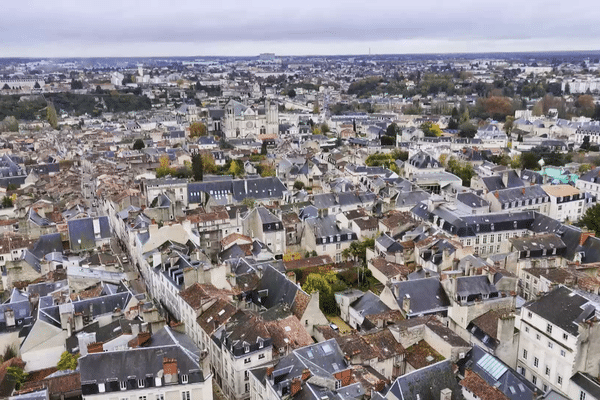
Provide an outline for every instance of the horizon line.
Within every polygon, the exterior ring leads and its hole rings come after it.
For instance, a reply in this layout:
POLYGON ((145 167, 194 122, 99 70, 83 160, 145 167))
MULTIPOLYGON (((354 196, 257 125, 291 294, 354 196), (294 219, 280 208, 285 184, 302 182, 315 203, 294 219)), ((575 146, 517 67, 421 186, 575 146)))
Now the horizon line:
POLYGON ((481 55, 504 54, 544 54, 593 53, 600 53, 600 48, 595 50, 553 50, 509 51, 467 52, 438 52, 408 53, 375 53, 371 54, 367 53, 345 54, 280 54, 264 52, 253 55, 171 55, 153 55, 106 56, 22 56, 0 57, 0 60, 17 59, 80 59, 101 58, 114 59, 137 58, 241 58, 258 57, 263 54, 274 54, 275 57, 362 57, 391 56, 408 56, 441 55, 481 55))

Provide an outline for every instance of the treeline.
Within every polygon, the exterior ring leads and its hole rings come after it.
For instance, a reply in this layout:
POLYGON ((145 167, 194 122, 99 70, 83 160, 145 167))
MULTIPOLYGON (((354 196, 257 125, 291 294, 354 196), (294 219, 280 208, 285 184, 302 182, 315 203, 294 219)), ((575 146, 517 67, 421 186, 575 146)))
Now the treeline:
POLYGON ((45 98, 40 96, 0 95, 0 121, 9 116, 13 116, 19 120, 28 120, 45 119, 47 102, 52 102, 58 112, 64 111, 78 115, 88 114, 94 116, 100 116, 104 111, 111 112, 125 112, 147 110, 151 109, 152 104, 149 98, 145 96, 139 96, 132 94, 124 94, 115 92, 104 94, 77 94, 65 92, 61 93, 45 94, 45 98))

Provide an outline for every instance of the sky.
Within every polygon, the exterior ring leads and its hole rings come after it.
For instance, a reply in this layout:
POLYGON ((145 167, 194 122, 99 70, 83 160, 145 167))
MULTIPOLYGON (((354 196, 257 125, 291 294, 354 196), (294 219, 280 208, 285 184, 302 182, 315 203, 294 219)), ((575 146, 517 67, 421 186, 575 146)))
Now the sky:
POLYGON ((545 51, 560 50, 600 50, 600 7, 590 0, 578 0, 569 2, 550 0, 512 0, 494 1, 484 0, 354 1, 304 0, 300 2, 265 0, 233 1, 143 0, 60 0, 3 0, 0 16, 0 57, 220 56, 254 56, 267 51, 282 55, 390 54, 425 53, 545 51))

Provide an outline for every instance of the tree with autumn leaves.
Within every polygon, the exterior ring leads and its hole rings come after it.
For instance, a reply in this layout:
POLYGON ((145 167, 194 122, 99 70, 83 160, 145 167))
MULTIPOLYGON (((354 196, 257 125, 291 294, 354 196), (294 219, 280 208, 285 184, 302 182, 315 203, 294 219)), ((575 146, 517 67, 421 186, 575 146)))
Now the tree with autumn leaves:
POLYGON ((192 138, 201 136, 205 136, 207 133, 207 128, 205 124, 201 122, 195 122, 190 125, 190 137, 192 138))

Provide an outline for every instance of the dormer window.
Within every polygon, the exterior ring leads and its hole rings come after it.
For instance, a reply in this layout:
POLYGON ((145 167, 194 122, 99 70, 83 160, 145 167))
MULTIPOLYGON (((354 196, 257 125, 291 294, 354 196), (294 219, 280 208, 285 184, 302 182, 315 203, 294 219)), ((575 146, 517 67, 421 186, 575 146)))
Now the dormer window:
POLYGON ((145 383, 144 379, 139 379, 137 380, 138 388, 143 388, 145 387, 145 383))
POLYGON ((264 346, 264 342, 261 338, 261 340, 259 340, 259 349, 262 349, 264 346))
POLYGON ((188 375, 186 374, 182 374, 181 379, 181 380, 183 384, 187 384, 189 380, 188 375))
POLYGON ((250 346, 248 345, 244 345, 244 352, 246 353, 250 352, 250 346))
POLYGON ((105 391, 105 384, 103 383, 99 383, 98 385, 98 389, 99 393, 104 393, 105 391))
POLYGON ((119 382, 120 390, 126 390, 127 388, 127 382, 125 381, 121 381, 119 382))

